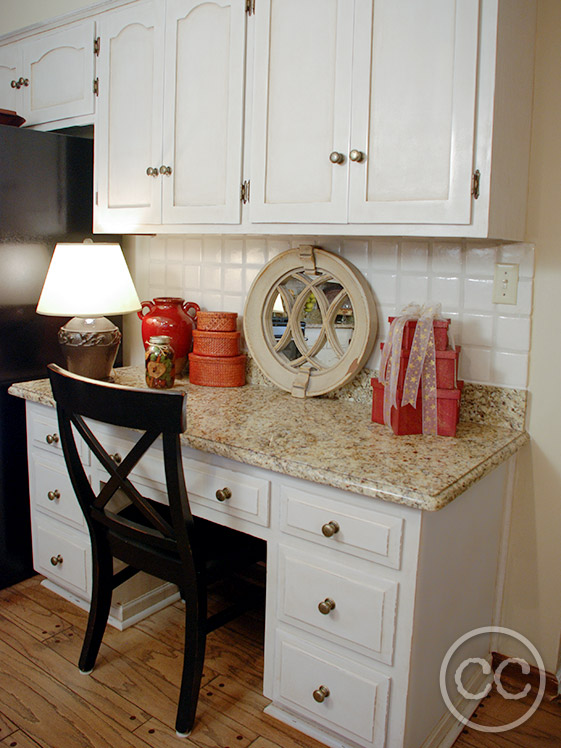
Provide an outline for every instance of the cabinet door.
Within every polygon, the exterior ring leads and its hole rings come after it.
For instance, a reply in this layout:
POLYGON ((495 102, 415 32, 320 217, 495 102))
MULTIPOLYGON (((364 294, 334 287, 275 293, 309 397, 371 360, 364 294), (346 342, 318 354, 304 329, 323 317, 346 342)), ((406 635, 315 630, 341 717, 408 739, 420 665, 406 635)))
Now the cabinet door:
POLYGON ((17 111, 21 116, 22 110, 21 91, 12 86, 12 81, 16 81, 21 77, 20 68, 20 55, 19 48, 14 44, 0 47, 0 108, 12 111, 17 111))
POLYGON ((471 178, 473 166, 474 128, 478 40, 478 2, 468 0, 356 0, 355 31, 355 54, 353 68, 351 148, 364 153, 363 161, 351 163, 349 218, 351 222, 374 223, 442 223, 469 224, 471 216, 471 178))
POLYGON ((164 109, 164 165, 169 171, 162 176, 163 200, 163 223, 238 223, 240 219, 240 191, 243 145, 244 68, 245 50, 245 0, 168 0, 166 22, 166 79, 164 109))
POLYGON ((94 115, 94 50, 95 24, 93 20, 86 20, 39 36, 23 43, 23 77, 29 80, 29 85, 23 88, 24 110, 27 125, 32 125, 85 115, 94 115))
POLYGON ((260 3, 255 18, 255 64, 251 164, 251 221, 256 222, 347 222, 347 194, 351 68, 353 44, 352 40, 353 0, 266 0, 260 3), (329 159, 332 152, 342 154, 344 161, 335 164, 329 159))
POLYGON ((161 8, 159 3, 147 2, 105 15, 100 23, 101 48, 99 62, 100 89, 96 122, 94 167, 95 171, 96 195, 94 209, 94 225, 96 231, 132 231, 140 224, 159 224, 161 219, 161 176, 158 171, 161 165, 163 64, 163 18, 158 12, 161 8))

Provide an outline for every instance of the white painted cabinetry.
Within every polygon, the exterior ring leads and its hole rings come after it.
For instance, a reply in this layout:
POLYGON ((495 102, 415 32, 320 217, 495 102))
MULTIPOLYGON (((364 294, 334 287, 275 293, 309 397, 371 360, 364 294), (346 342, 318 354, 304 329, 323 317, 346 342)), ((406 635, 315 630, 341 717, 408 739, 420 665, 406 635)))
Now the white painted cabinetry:
POLYGON ((260 222, 393 223, 469 223, 471 218, 471 178, 473 165, 479 6, 469 0, 422 0, 376 0, 303 0, 263 0, 256 15, 255 81, 251 179, 251 220, 260 222))
MULTIPOLYGON (((345 748, 449 748, 463 727, 445 706, 440 688, 440 667, 448 648, 470 631, 495 623, 498 558, 502 533, 502 510, 506 465, 495 469, 440 511, 427 512, 278 474, 183 446, 183 461, 193 513, 268 541, 264 693, 272 701, 265 711, 329 746, 345 748)), ((48 586, 85 608, 90 594, 90 541, 64 468, 54 408, 27 402, 28 438, 34 566, 47 577, 48 586)), ((153 582, 121 594, 121 604, 112 607, 113 622, 123 627, 174 599, 172 590, 153 582)), ((461 699, 453 679, 458 666, 468 658, 489 659, 493 644, 488 635, 467 640, 454 657, 445 678, 451 700, 459 710, 471 715, 475 701, 461 699)), ((141 493, 156 500, 163 498, 163 458, 157 443, 130 474, 141 493)), ((117 462, 126 455, 134 440, 129 431, 93 423, 92 427, 117 462)), ((107 477, 85 448, 81 454, 94 486, 107 477)), ((484 690, 483 670, 476 668, 461 683, 473 695, 484 690)))
POLYGON ((243 0, 167 0, 167 2, 141 2, 107 14, 100 21, 101 40, 99 112, 95 135, 96 191, 94 222, 97 230, 132 232, 145 225, 240 222, 239 184, 241 176, 245 42, 245 16, 243 0))
POLYGON ((95 19, 85 19, 42 33, 38 33, 22 40, 0 48, 0 107, 16 111, 26 119, 25 126, 32 126, 85 117, 92 121, 95 107, 94 81, 95 75, 95 19))

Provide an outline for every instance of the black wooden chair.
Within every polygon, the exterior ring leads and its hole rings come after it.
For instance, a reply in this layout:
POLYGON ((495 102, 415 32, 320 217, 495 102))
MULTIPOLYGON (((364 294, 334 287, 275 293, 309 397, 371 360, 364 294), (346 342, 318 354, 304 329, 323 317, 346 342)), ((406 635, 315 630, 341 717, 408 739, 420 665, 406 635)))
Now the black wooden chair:
POLYGON ((255 596, 246 596, 224 610, 207 618, 207 585, 265 559, 266 542, 191 515, 184 478, 179 437, 186 427, 186 394, 178 392, 162 392, 125 387, 79 377, 51 363, 49 373, 57 409, 61 442, 70 478, 87 523, 91 538, 93 579, 91 604, 86 633, 79 661, 79 670, 89 674, 94 667, 108 619, 113 590, 140 570, 176 584, 185 603, 185 644, 183 669, 176 723, 177 734, 184 737, 190 733, 194 722, 204 658, 206 634, 229 621, 255 603, 255 596), (161 434, 169 506, 143 497, 127 476, 161 434), (84 417, 141 431, 137 443, 117 466, 85 421, 84 417), (75 438, 77 431, 110 477, 97 493, 90 484, 83 468, 75 438), (117 573, 113 573, 113 557, 128 565, 117 573), (120 511, 112 500, 117 492, 119 500, 120 511))

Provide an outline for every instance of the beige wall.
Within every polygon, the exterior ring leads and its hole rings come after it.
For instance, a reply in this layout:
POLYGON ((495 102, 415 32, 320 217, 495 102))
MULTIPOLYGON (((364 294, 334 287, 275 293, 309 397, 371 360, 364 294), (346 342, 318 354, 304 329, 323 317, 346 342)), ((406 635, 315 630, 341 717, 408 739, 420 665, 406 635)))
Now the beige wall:
POLYGON ((557 0, 539 0, 530 187, 529 194, 527 236, 536 246, 536 254, 532 344, 530 360, 530 403, 528 427, 533 442, 519 458, 513 512, 503 618, 504 624, 528 636, 541 653, 548 670, 555 671, 557 667, 561 619, 561 585, 559 581, 561 566, 561 316, 559 307, 561 299, 561 138, 559 124, 561 120, 561 2, 557 0))
MULTIPOLYGON (((539 0, 536 82, 528 221, 528 239, 536 243, 535 297, 530 375, 530 408, 528 426, 533 442, 519 457, 516 479, 502 624, 526 635, 540 651, 548 671, 557 669, 561 618, 561 586, 558 580, 561 567, 561 316, 558 302, 561 298, 561 138, 558 131, 561 118, 561 2, 557 0, 539 0)), ((91 4, 91 0, 0 0, 0 34, 91 4)))

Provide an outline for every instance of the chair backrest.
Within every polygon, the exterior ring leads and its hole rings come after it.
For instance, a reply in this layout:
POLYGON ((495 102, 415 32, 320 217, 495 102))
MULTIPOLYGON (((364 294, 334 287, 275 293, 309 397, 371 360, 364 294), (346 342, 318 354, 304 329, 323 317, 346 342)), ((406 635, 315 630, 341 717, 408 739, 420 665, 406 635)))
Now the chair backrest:
MULTIPOLYGON (((193 532, 193 520, 189 505, 181 460, 180 434, 184 431, 186 422, 186 394, 179 392, 165 392, 131 388, 81 377, 50 363, 48 368, 53 394, 56 402, 61 442, 71 481, 91 533, 96 533, 96 522, 106 527, 116 555, 131 564, 130 547, 136 548, 138 559, 152 553, 180 557, 182 562, 193 568, 196 539, 193 532), (169 512, 161 505, 142 496, 128 475, 161 434, 169 512), (116 464, 84 418, 142 431, 138 441, 120 463, 116 464), (91 486, 81 461, 76 432, 80 435, 110 477, 98 492, 91 486), (119 491, 120 506, 125 495, 133 512, 114 510, 109 504, 119 491)), ((157 565, 146 570, 157 574, 157 565)))

